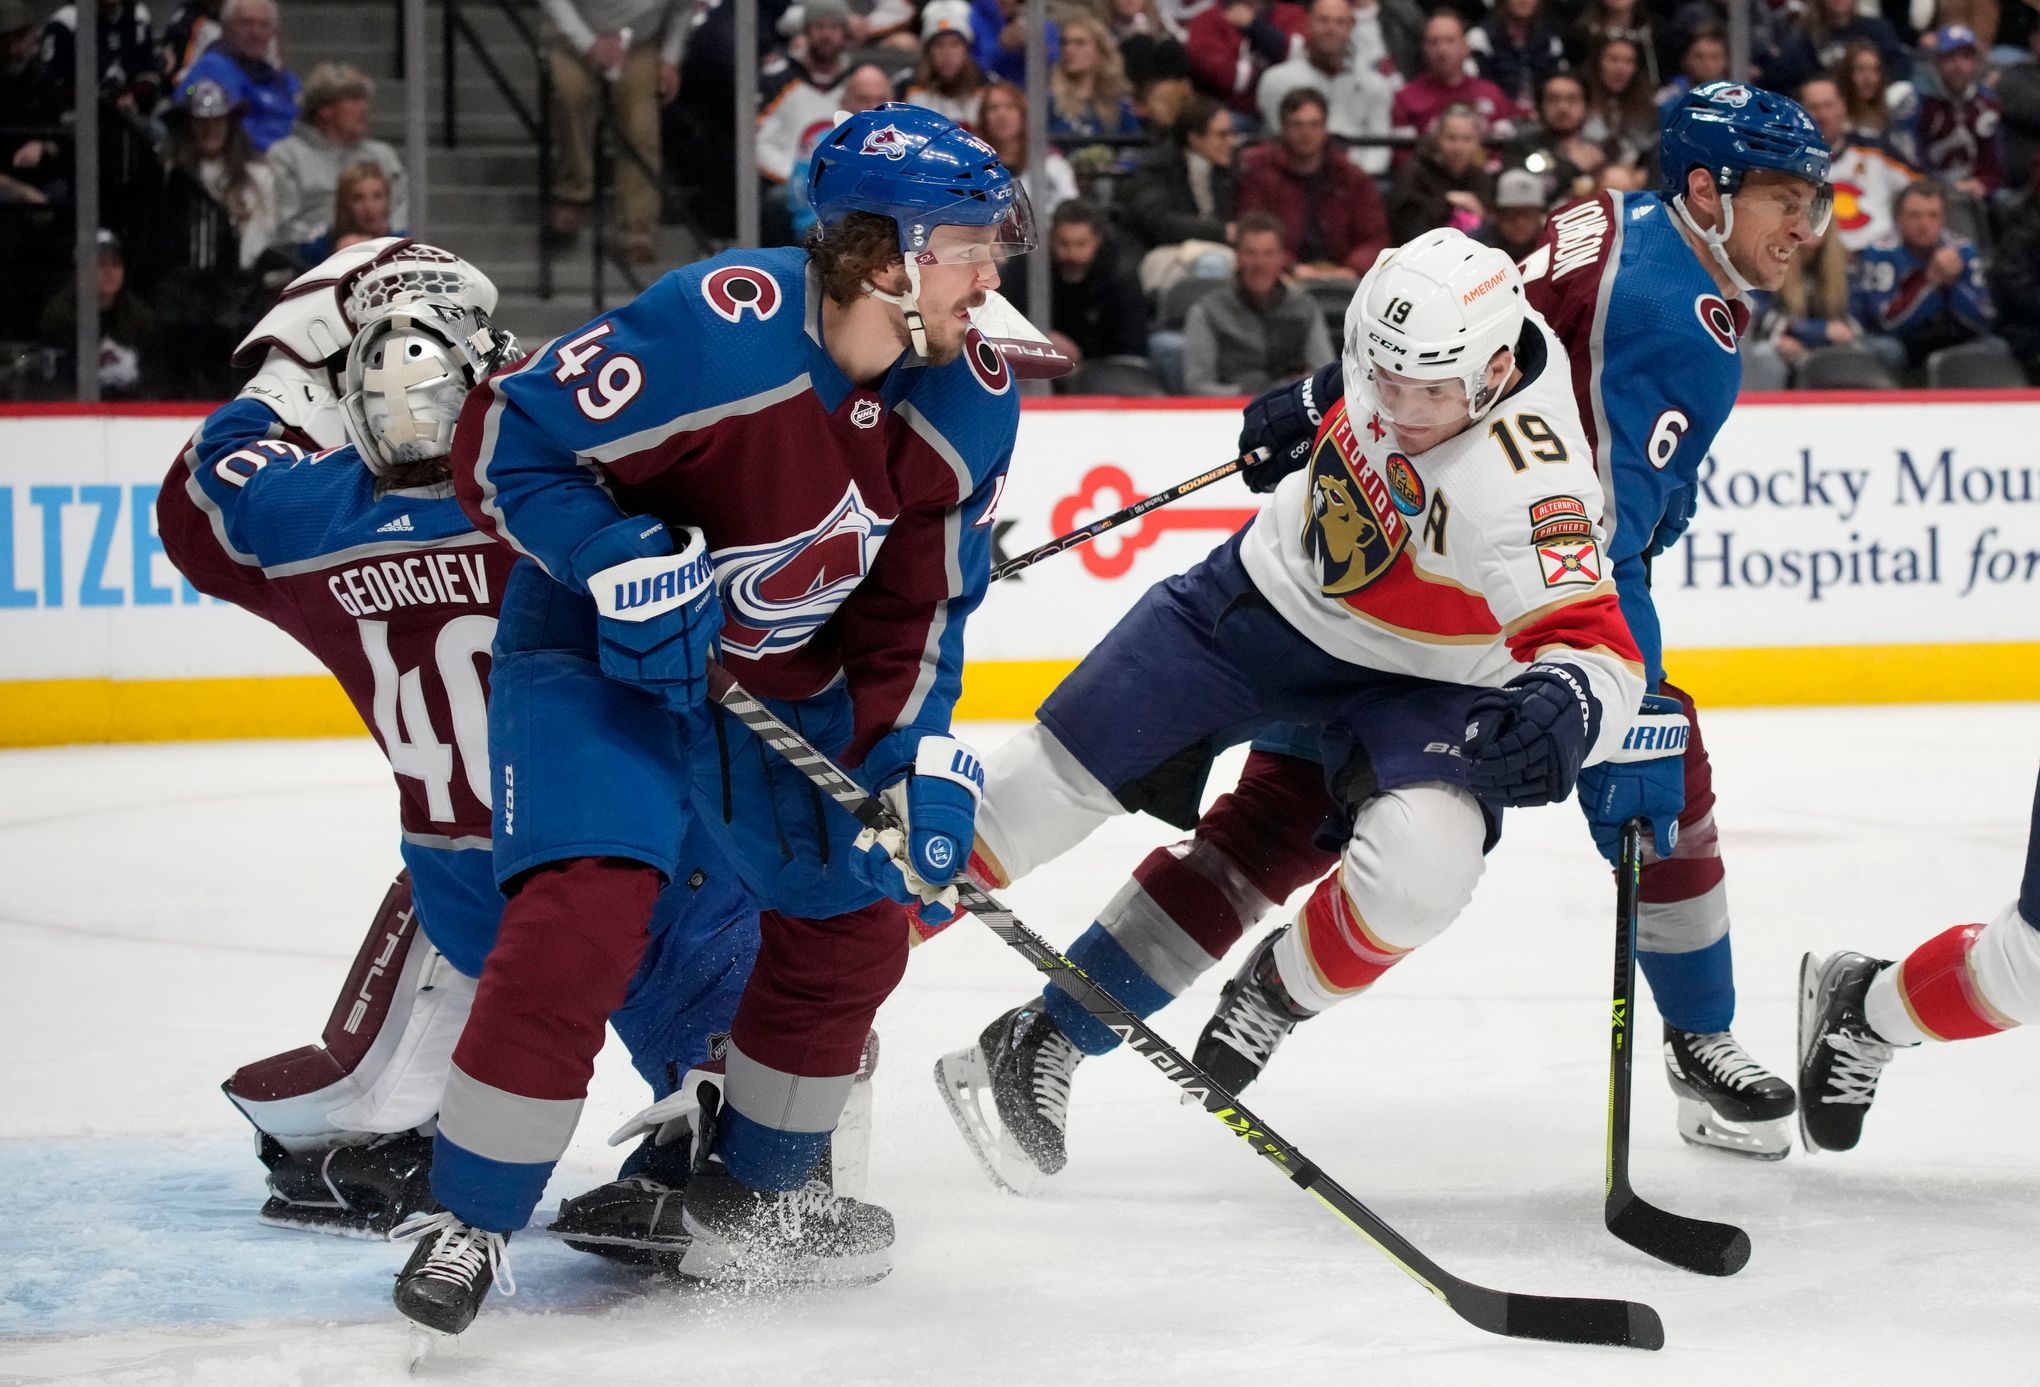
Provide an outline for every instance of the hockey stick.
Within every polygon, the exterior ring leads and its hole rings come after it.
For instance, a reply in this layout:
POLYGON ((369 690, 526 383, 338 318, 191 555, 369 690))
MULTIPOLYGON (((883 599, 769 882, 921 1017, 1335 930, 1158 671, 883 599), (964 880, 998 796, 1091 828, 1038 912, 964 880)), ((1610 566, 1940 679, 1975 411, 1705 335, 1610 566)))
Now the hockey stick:
POLYGON ((1251 452, 1057 538, 995 566, 989 575, 993 581, 1007 577, 1043 559, 1086 542, 1215 482, 1237 473, 1246 465, 1267 458, 1269 449, 1263 448, 1251 452))
MULTIPOLYGON (((1620 1300, 1555 1297, 1498 1291, 1467 1282, 1443 1270, 1182 1056, 1075 965, 1043 941, 994 898, 964 877, 955 882, 960 904, 1115 1033, 1138 1054, 1290 1180, 1316 1197, 1376 1246, 1402 1270, 1474 1327, 1504 1336, 1562 1342, 1659 1349, 1664 1341, 1660 1316, 1648 1305, 1620 1300)), ((709 695, 867 828, 882 831, 899 826, 889 809, 744 690, 719 665, 709 665, 709 695)))
POLYGON ((1752 1250, 1748 1234, 1734 1226, 1687 1217, 1656 1207, 1637 1196, 1629 1184, 1630 1111, 1633 1051, 1629 1039, 1636 967, 1635 960, 1643 820, 1631 819, 1621 830, 1617 890, 1617 917, 1610 1050, 1609 1105, 1604 1220, 1609 1232, 1642 1252, 1687 1270, 1711 1276, 1729 1276, 1745 1266, 1752 1250))

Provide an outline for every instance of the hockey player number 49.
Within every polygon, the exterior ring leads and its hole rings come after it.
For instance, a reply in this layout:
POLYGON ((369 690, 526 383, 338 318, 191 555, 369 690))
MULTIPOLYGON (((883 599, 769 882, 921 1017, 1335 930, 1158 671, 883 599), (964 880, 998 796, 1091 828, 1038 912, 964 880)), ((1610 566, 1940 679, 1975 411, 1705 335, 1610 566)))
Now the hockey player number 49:
POLYGON ((594 372, 594 381, 575 390, 575 403, 584 416, 596 422, 609 420, 629 405, 643 387, 643 371, 638 361, 628 354, 612 352, 601 340, 613 333, 613 325, 605 320, 563 344, 554 353, 558 364, 552 375, 557 383, 566 384, 594 372))
POLYGON ((357 621, 373 680, 373 713, 375 729, 395 773, 421 781, 426 790, 429 819, 438 824, 455 824, 451 788, 456 752, 469 789, 484 807, 490 804, 486 698, 475 658, 490 651, 497 622, 495 617, 472 614, 452 619, 439 631, 434 648, 434 665, 451 714, 454 744, 439 742, 426 697, 423 667, 399 672, 389 649, 388 622, 369 620, 357 621))

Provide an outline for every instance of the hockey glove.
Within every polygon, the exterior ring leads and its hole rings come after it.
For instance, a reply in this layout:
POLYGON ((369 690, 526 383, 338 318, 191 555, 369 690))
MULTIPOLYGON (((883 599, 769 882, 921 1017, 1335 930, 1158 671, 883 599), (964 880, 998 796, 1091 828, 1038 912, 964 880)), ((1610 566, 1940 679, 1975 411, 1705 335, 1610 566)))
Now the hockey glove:
POLYGON ((1463 752, 1470 763, 1468 788, 1481 797, 1506 807, 1527 807, 1560 801, 1569 796, 1600 720, 1600 707, 1581 672, 1562 664, 1535 664, 1504 687, 1484 691, 1470 704, 1463 752))
POLYGON ((647 688, 678 714, 700 706, 706 697, 706 666, 716 653, 723 612, 703 534, 688 526, 671 533, 661 521, 637 516, 617 522, 584 541, 576 550, 571 565, 597 603, 600 666, 608 677, 647 688))
POLYGON ((985 777, 980 759, 967 745, 948 736, 903 728, 880 741, 866 761, 884 801, 904 828, 881 833, 867 828, 857 836, 852 864, 860 879, 893 900, 914 907, 924 925, 941 924, 953 916, 958 896, 950 883, 965 866, 974 840, 975 816, 985 777))
POLYGON ((1242 455, 1266 447, 1268 458, 1245 465, 1240 475, 1253 493, 1271 493, 1283 478, 1308 462, 1317 432, 1325 414, 1343 394, 1343 367, 1337 359, 1310 376, 1263 393, 1246 406, 1237 447, 1242 455))
POLYGON ((1634 817, 1649 819, 1657 858, 1670 858, 1675 847, 1680 813, 1684 807, 1684 754, 1690 735, 1690 724, 1678 699, 1662 695, 1646 695, 1620 749, 1604 762, 1581 769, 1578 779, 1579 798, 1597 848, 1612 865, 1619 865, 1621 826, 1634 817))

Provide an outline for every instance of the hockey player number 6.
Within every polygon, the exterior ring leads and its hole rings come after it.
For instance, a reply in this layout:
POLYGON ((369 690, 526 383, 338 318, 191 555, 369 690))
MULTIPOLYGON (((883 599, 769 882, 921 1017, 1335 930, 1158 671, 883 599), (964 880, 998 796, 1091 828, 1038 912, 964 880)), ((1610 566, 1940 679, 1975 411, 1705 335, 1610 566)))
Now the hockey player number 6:
MULTIPOLYGON (((643 370, 635 358, 621 353, 609 355, 595 369, 595 381, 576 390, 574 397, 578 408, 588 418, 600 423, 615 416, 635 399, 643 386, 643 370)), ((588 375, 593 363, 609 351, 600 341, 611 334, 614 326, 605 320, 560 346, 555 354, 558 365, 553 373, 555 381, 564 384, 588 375)))
POLYGON ((422 781, 426 791, 429 817, 437 824, 456 823, 451 791, 456 749, 468 787, 481 806, 490 805, 486 698, 474 659, 490 650, 497 622, 495 617, 471 614, 448 621, 437 637, 432 655, 451 716, 454 746, 439 742, 427 701, 422 667, 399 672, 389 649, 388 622, 369 620, 357 621, 373 680, 373 718, 390 766, 397 774, 422 781))

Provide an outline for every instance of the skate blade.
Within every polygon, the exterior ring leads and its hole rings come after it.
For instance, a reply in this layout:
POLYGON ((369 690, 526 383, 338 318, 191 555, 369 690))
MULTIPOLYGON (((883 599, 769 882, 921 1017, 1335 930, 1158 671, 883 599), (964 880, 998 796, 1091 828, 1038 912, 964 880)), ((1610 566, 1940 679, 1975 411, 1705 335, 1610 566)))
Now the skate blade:
POLYGON ((265 1210, 257 1213, 256 1221, 263 1226, 290 1231, 379 1242, 388 1242, 388 1229, 402 1220, 379 1221, 375 1223, 350 1223, 314 1216, 285 1217, 265 1210))
POLYGON ((429 1328, 414 1321, 408 1323, 407 1358, 407 1372, 414 1376, 441 1345, 456 1340, 458 1336, 429 1328))
POLYGON ((1682 1096, 1678 1100, 1678 1132, 1687 1144, 1705 1149, 1720 1150, 1755 1160, 1774 1161, 1783 1159, 1792 1150, 1791 1127, 1793 1119, 1789 1117, 1760 1122, 1738 1123, 1724 1118, 1703 1101, 1682 1096))
POLYGON ((933 1067, 935 1080, 954 1123, 986 1176, 1000 1191, 1024 1197, 1034 1193, 1042 1173, 1010 1137, 996 1115, 996 1101, 991 1091, 989 1074, 977 1046, 942 1056, 933 1067))
POLYGON ((793 1262, 773 1262, 768 1265, 748 1260, 744 1245, 728 1243, 693 1229, 690 1243, 674 1271, 682 1279, 761 1295, 806 1289, 863 1285, 883 1279, 892 1269, 889 1247, 845 1257, 812 1257, 793 1262))
MULTIPOLYGON (((1825 968, 1825 962, 1809 951, 1802 955, 1800 970, 1800 989, 1797 1030, 1798 1072, 1795 1076, 1796 1088, 1803 1088, 1806 1068, 1810 1056, 1811 1036, 1816 1018, 1820 978, 1825 968)), ((1805 1104, 1801 1103, 1798 1115, 1798 1124, 1803 1147, 1810 1154, 1825 1150, 1812 1136, 1805 1122, 1805 1104)))

